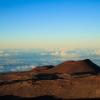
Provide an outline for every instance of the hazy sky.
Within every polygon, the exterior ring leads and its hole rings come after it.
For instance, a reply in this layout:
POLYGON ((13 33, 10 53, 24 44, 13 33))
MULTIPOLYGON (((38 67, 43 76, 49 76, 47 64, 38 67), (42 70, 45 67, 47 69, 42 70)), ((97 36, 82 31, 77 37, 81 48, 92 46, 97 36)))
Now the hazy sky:
POLYGON ((0 48, 99 48, 100 44, 100 0, 0 0, 0 48))

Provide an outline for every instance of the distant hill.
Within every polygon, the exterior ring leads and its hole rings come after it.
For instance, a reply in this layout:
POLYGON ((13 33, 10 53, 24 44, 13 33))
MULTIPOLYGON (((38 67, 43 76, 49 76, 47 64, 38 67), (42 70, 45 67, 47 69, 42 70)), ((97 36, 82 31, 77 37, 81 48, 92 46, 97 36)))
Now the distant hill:
POLYGON ((90 60, 88 59, 84 59, 86 60, 74 61, 66 61, 56 66, 49 70, 53 73, 55 72, 58 73, 66 73, 70 74, 75 73, 79 73, 83 72, 81 73, 86 72, 96 73, 100 72, 100 67, 95 64, 90 60))

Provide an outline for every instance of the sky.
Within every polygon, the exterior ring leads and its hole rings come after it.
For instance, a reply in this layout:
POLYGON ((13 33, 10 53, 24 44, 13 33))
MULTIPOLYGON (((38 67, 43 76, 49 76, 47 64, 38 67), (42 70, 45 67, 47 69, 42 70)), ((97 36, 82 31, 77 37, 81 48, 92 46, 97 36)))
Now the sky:
POLYGON ((99 48, 100 44, 100 0, 0 0, 0 48, 69 48, 67 49, 76 48, 99 48))

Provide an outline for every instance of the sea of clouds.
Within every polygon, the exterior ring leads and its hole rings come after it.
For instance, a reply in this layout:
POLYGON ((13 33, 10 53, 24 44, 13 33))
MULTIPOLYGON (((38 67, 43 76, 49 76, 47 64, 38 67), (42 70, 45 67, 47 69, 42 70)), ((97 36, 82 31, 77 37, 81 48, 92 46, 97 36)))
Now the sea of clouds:
POLYGON ((61 49, 57 48, 59 49, 4 49, 0 50, 0 72, 8 72, 21 71, 32 70, 30 69, 37 67, 35 66, 51 65, 56 65, 61 63, 67 60, 75 60, 90 59, 95 63, 98 65, 100 65, 100 51, 99 47, 98 49, 69 49, 71 50, 65 49, 61 49))

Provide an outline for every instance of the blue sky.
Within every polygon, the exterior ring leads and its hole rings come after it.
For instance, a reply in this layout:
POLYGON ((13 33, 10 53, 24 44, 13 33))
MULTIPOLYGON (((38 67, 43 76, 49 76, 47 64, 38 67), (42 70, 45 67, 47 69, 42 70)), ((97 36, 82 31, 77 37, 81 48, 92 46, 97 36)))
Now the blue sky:
POLYGON ((98 48, 100 45, 100 0, 0 0, 0 48, 98 48))

